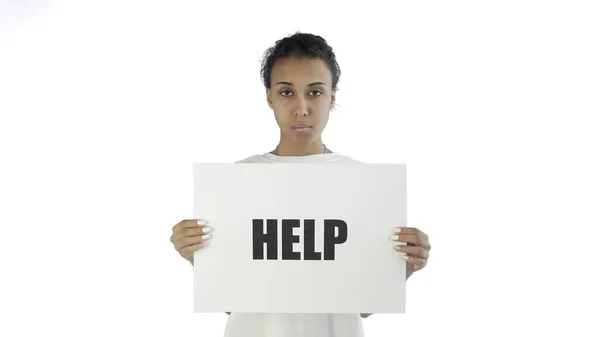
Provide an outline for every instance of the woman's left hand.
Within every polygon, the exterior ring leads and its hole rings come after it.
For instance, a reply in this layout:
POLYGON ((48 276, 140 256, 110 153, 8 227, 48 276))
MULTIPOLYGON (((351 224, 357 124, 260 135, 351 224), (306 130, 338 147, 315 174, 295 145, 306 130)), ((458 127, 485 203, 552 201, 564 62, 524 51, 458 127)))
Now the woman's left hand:
POLYGON ((391 239, 396 242, 403 243, 395 245, 395 250, 400 253, 404 253, 404 258, 407 262, 406 266, 407 268, 407 276, 410 276, 414 272, 423 269, 427 264, 431 247, 428 236, 419 229, 412 227, 397 227, 393 228, 394 234, 391 239))

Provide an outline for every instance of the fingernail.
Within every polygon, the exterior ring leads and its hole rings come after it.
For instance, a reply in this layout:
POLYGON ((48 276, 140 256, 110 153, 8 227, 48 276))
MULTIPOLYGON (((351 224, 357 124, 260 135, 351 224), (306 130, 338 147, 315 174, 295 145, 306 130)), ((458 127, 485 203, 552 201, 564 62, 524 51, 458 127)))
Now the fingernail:
POLYGON ((199 225, 205 225, 207 222, 204 220, 198 220, 197 223, 199 225))
POLYGON ((202 238, 202 240, 207 240, 211 238, 211 236, 207 234, 208 235, 203 235, 202 238))
POLYGON ((395 233, 400 233, 401 232, 401 228, 394 228, 393 231, 395 233))
POLYGON ((391 235, 391 240, 398 240, 399 239, 399 235, 393 235, 392 237, 391 235))
POLYGON ((403 257, 404 260, 408 260, 409 257, 404 253, 402 254, 404 254, 403 257))
POLYGON ((405 256, 408 255, 404 252, 399 251, 399 247, 395 247, 395 249, 398 253, 400 256, 405 256))
POLYGON ((213 229, 210 227, 206 227, 206 226, 202 228, 202 232, 205 233, 207 233, 211 231, 213 229))

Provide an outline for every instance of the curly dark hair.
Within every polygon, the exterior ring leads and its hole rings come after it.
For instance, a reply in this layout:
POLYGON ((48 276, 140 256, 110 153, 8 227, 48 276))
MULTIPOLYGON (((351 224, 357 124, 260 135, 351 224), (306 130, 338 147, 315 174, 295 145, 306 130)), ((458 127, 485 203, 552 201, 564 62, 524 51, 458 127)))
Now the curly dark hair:
POLYGON ((264 85, 267 89, 271 87, 271 75, 273 67, 278 60, 282 58, 293 57, 304 57, 314 59, 321 59, 326 62, 332 74, 332 88, 336 92, 341 72, 334 53, 332 47, 328 45, 325 39, 320 36, 308 33, 295 32, 296 33, 277 41, 275 45, 266 50, 262 61, 261 74, 262 80, 264 85))

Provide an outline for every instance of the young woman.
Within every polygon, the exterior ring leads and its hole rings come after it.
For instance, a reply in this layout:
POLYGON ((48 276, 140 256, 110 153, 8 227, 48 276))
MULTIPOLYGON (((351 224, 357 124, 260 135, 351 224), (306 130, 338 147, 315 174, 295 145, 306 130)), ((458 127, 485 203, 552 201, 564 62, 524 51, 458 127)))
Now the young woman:
MULTIPOLYGON (((249 157, 238 162, 265 163, 349 163, 358 161, 330 150, 324 143, 321 135, 327 124, 330 110, 334 107, 340 72, 333 50, 323 38, 311 34, 297 33, 279 41, 266 52, 262 68, 262 76, 266 91, 266 97, 269 107, 273 110, 276 121, 280 129, 280 138, 278 144, 273 151, 249 157)), ((251 336, 272 337, 355 337, 363 336, 363 329, 361 317, 367 317, 371 314, 260 314, 230 313, 225 333, 225 337, 247 337, 251 336)), ((395 250, 404 255, 407 263, 407 279, 414 272, 425 267, 429 254, 430 246, 427 235, 415 228, 405 227, 400 232, 397 228, 392 239, 399 242, 395 250)), ((211 238, 209 223, 204 220, 194 219, 182 221, 173 227, 171 241, 179 253, 193 264, 194 251, 203 248, 203 242, 211 238)))

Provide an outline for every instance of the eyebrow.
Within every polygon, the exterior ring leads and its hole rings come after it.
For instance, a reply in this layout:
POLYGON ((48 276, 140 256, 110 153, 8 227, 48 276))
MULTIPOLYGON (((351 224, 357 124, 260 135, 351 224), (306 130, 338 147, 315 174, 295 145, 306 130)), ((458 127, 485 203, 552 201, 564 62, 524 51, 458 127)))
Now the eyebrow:
MULTIPOLYGON (((286 85, 293 86, 293 84, 289 82, 279 82, 275 85, 286 85)), ((310 83, 309 86, 321 85, 325 85, 325 83, 321 82, 312 82, 314 83, 310 83)))

